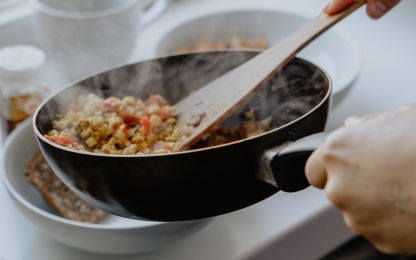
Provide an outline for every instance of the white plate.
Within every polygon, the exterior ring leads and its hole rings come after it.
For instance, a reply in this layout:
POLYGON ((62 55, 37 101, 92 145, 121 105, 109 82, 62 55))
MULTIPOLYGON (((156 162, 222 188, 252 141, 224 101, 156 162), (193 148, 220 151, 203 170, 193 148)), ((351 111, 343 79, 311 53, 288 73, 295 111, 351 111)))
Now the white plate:
MULTIPOLYGON (((308 22, 310 18, 292 13, 281 11, 257 10, 243 10, 239 11, 226 11, 197 18, 187 20, 170 30, 166 34, 161 37, 156 49, 156 54, 160 56, 169 54, 186 46, 192 46, 203 40, 219 43, 221 40, 229 39, 233 36, 238 36, 247 39, 254 37, 263 37, 268 40, 269 45, 274 45, 308 22)), ((360 48, 354 38, 342 29, 331 29, 318 38, 298 54, 297 56, 308 60, 325 69, 330 75, 334 84, 333 92, 334 96, 333 101, 333 105, 337 105, 345 96, 359 74, 362 65, 361 52, 360 48)))
POLYGON ((108 214, 97 224, 90 224, 73 221, 60 217, 47 205, 40 192, 33 185, 29 184, 24 174, 24 170, 28 162, 38 149, 30 118, 18 126, 6 140, 2 150, 1 159, 2 168, 1 172, 2 178, 15 204, 29 222, 36 226, 39 230, 58 242, 77 249, 98 253, 111 254, 135 254, 157 249, 170 244, 188 236, 206 225, 211 219, 202 220, 166 223, 158 222, 141 221, 123 218, 108 214))

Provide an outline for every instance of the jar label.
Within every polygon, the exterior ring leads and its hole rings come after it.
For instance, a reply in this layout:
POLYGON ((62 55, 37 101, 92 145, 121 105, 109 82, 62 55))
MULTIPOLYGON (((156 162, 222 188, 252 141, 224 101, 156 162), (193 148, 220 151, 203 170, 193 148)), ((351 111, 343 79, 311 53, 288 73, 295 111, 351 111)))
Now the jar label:
POLYGON ((23 108, 24 112, 30 115, 34 114, 34 113, 39 105, 40 105, 41 101, 39 98, 33 97, 28 99, 27 99, 24 104, 23 108))
POLYGON ((30 93, 32 94, 27 94, 22 96, 12 97, 10 99, 10 116, 11 114, 10 120, 18 122, 18 121, 22 121, 34 113, 41 102, 42 98, 39 94, 35 93, 30 93))

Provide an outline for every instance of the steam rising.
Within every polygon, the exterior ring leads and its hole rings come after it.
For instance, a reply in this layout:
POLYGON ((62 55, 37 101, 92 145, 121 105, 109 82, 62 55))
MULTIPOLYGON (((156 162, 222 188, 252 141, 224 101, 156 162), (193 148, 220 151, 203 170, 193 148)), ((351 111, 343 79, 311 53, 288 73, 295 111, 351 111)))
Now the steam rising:
MULTIPOLYGON (((87 79, 61 92, 49 101, 41 111, 38 123, 39 130, 44 134, 51 129, 51 123, 57 113, 64 114, 66 106, 70 103, 75 103, 78 96, 91 92, 105 98, 112 96, 120 97, 131 96, 144 100, 148 98, 150 94, 160 94, 172 105, 201 87, 258 54, 258 52, 246 51, 219 51, 212 52, 178 55, 129 65, 103 73, 87 79)), ((317 69, 311 64, 297 59, 290 63, 269 82, 262 87, 248 102, 222 123, 225 126, 234 127, 244 120, 241 116, 248 109, 254 109, 259 120, 272 116, 273 118, 271 128, 276 128, 292 121, 303 115, 319 104, 328 91, 328 82, 323 72, 317 69)))
POLYGON ((37 10, 34 15, 36 32, 42 47, 46 51, 49 61, 47 65, 52 74, 51 83, 56 86, 64 86, 68 83, 91 74, 123 63, 128 58, 135 47, 140 27, 139 17, 143 9, 143 1, 131 0, 34 0, 39 2, 35 5, 37 10))

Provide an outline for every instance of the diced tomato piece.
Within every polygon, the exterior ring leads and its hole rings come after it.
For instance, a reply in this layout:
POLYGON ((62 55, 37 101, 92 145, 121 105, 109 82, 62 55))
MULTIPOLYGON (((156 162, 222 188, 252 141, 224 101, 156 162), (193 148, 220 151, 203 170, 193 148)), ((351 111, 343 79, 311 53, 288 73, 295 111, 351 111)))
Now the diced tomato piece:
POLYGON ((151 130, 152 124, 148 117, 144 116, 145 117, 141 117, 140 123, 142 127, 143 127, 145 131, 145 135, 148 135, 149 134, 151 130))
POLYGON ((148 106, 152 104, 157 104, 161 107, 163 107, 163 104, 164 106, 166 102, 159 96, 155 95, 150 95, 149 99, 146 101, 146 105, 148 106))
POLYGON ((171 149, 165 142, 161 141, 158 141, 154 144, 153 149, 154 150, 158 150, 162 149, 167 150, 171 150, 171 149))
POLYGON ((127 102, 126 104, 127 106, 131 106, 135 107, 138 105, 134 102, 127 102))
POLYGON ((77 112, 81 111, 81 106, 77 104, 72 104, 72 103, 68 105, 66 109, 68 111, 72 110, 73 112, 77 112))
POLYGON ((132 125, 136 125, 140 123, 140 118, 134 116, 124 115, 120 115, 120 118, 121 116, 123 120, 126 124, 131 126, 132 125))
POLYGON ((128 136, 127 125, 123 123, 124 124, 121 124, 114 129, 114 130, 121 129, 125 135, 125 139, 128 140, 128 136))
POLYGON ((104 102, 104 106, 106 111, 109 112, 114 112, 118 111, 118 107, 120 103, 121 100, 115 97, 109 97, 111 98, 107 98, 104 102))
POLYGON ((170 116, 170 112, 165 110, 166 109, 162 109, 158 111, 155 114, 159 116, 162 120, 162 121, 166 121, 170 116))
POLYGON ((162 120, 162 121, 166 121, 170 116, 170 112, 165 110, 166 109, 160 109, 160 110, 153 113, 149 113, 146 109, 146 116, 150 117, 150 116, 154 114, 159 116, 162 120))
POLYGON ((44 135, 44 137, 53 142, 58 144, 63 145, 72 144, 73 142, 74 141, 69 138, 70 137, 64 136, 52 136, 44 135))

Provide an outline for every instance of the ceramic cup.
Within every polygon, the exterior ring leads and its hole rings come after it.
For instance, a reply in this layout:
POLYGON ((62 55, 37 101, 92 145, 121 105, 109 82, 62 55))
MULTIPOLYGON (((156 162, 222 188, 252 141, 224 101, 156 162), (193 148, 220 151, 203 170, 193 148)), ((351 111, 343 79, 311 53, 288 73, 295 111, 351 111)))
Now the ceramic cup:
POLYGON ((59 75, 61 84, 66 84, 82 77, 118 64, 124 62, 129 56, 134 48, 141 28, 155 19, 165 10, 168 5, 169 0, 156 0, 148 10, 144 11, 146 0, 73 0, 69 1, 63 0, 30 0, 31 4, 35 10, 34 15, 34 22, 40 43, 48 55, 48 66, 50 74, 59 75))

